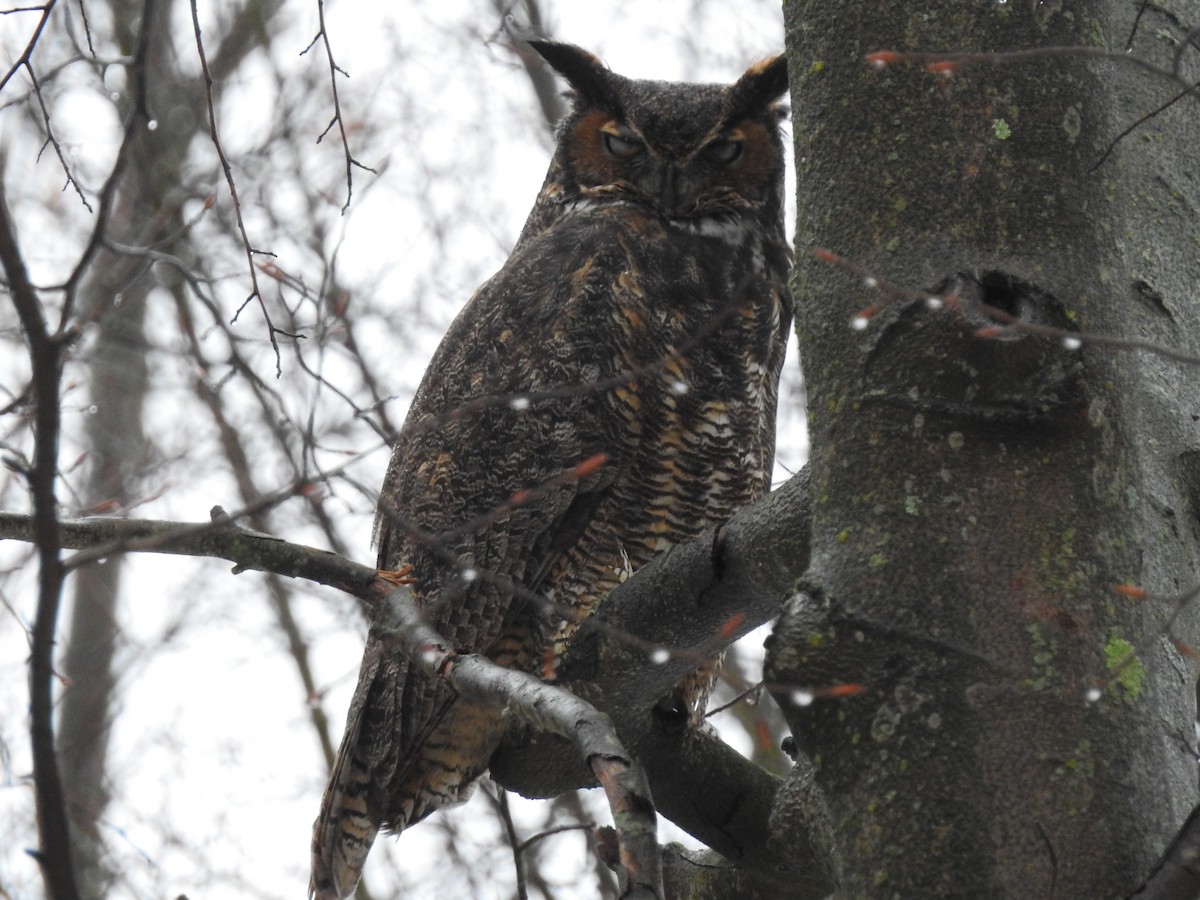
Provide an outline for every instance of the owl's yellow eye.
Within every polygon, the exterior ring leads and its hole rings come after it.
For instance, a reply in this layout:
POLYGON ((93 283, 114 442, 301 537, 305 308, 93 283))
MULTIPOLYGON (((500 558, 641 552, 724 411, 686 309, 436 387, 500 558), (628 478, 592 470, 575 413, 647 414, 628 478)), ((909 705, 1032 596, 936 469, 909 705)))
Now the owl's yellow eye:
POLYGON ((706 146, 702 152, 709 161, 723 165, 730 164, 742 154, 743 141, 724 138, 719 138, 706 146))
POLYGON ((644 145, 638 140, 605 132, 604 136, 605 146, 609 153, 618 159, 630 159, 642 152, 644 145))

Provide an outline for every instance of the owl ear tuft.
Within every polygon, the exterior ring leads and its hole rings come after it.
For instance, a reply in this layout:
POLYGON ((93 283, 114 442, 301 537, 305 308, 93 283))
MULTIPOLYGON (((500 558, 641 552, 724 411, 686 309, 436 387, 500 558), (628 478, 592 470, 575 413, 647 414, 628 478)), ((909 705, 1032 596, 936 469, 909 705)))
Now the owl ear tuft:
POLYGON ((579 97, 593 104, 616 112, 619 107, 613 83, 615 76, 598 57, 575 45, 551 41, 531 40, 529 44, 543 57, 550 66, 567 80, 579 97))
POLYGON ((770 107, 788 89, 787 60, 785 55, 781 54, 751 65, 730 90, 730 121, 759 114, 770 107))

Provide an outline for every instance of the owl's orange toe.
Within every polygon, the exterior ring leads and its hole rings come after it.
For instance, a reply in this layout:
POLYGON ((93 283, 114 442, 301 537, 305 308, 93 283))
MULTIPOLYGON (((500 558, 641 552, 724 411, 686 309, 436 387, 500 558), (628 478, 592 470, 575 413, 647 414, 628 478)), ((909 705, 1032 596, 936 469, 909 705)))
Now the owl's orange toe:
POLYGON ((414 584, 415 580, 411 576, 413 569, 413 565, 405 565, 398 569, 378 569, 376 572, 376 577, 394 586, 414 584))

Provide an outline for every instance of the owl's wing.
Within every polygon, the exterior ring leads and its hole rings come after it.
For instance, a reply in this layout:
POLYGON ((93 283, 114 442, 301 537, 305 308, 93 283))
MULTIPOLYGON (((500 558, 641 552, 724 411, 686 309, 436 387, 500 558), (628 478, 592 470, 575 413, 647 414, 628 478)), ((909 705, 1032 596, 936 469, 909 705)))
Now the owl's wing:
MULTIPOLYGON (((618 471, 635 450, 640 429, 629 389, 613 391, 630 363, 618 351, 622 301, 635 289, 626 242, 596 233, 604 224, 562 225, 522 247, 472 299, 456 319, 433 358, 415 398, 384 484, 377 523, 380 568, 414 565, 416 585, 432 625, 458 650, 488 652, 540 586, 560 555, 580 538, 618 471), (572 476, 573 469, 602 453, 606 463, 580 479, 572 476)), ((397 718, 401 755, 420 745, 451 697, 448 690, 419 679, 410 684, 405 671, 397 718)))
MULTIPOLYGON (((414 591, 434 628, 458 650, 504 655, 506 641, 513 646, 507 664, 529 665, 519 654, 529 651, 530 594, 538 591, 558 558, 579 540, 613 480, 637 448, 641 428, 636 383, 622 377, 639 366, 619 334, 630 322, 623 309, 640 291, 629 257, 632 241, 595 233, 608 225, 594 222, 558 226, 522 245, 461 311, 429 365, 395 449, 383 488, 376 525, 380 568, 414 567, 414 591), (574 470, 602 453, 604 464, 576 478, 574 470)), ((457 797, 457 791, 480 774, 500 735, 456 735, 463 759, 450 763, 445 720, 456 700, 448 686, 412 674, 407 659, 385 651, 380 636, 370 635, 339 758, 314 832, 314 881, 355 877, 378 827, 398 830, 457 797), (440 795, 414 798, 404 793, 422 767, 447 769, 440 795), (361 828, 365 817, 375 830, 361 828)), ((460 733, 474 726, 455 724, 460 733)))
POLYGON ((638 367, 619 338, 622 298, 636 289, 621 242, 572 233, 599 229, 582 223, 574 229, 563 227, 523 247, 472 299, 452 325, 427 370, 397 444, 383 488, 377 523, 380 568, 411 564, 431 622, 458 648, 484 651, 497 636, 496 602, 536 589, 555 558, 579 538, 608 485, 636 449, 640 425, 631 387, 620 376, 638 367), (603 453, 605 462, 576 478, 577 467, 603 453))

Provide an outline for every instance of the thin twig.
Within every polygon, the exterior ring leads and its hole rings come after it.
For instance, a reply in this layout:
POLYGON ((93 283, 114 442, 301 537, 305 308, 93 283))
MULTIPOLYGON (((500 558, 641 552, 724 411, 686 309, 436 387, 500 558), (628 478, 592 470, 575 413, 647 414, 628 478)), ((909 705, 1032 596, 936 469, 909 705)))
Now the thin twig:
POLYGON ((15 8, 6 12, 18 12, 41 11, 42 15, 34 32, 22 53, 0 80, 0 93, 18 70, 24 66, 28 66, 30 59, 43 31, 52 10, 58 0, 48 0, 47 4, 40 6, 15 8))
POLYGON ((1129 900, 1186 900, 1200 896, 1200 805, 1193 808, 1149 875, 1140 887, 1129 896, 1129 900))
POLYGON ((496 791, 491 795, 504 828, 513 860, 516 884, 516 893, 519 900, 528 900, 528 888, 525 873, 525 867, 522 859, 521 848, 523 844, 519 843, 508 800, 508 792, 501 786, 495 785, 496 791))
POLYGON ((57 0, 49 0, 43 7, 22 7, 4 12, 27 12, 40 10, 42 15, 31 37, 22 53, 0 80, 0 93, 20 68, 25 68, 33 87, 33 93, 37 100, 46 130, 47 142, 54 150, 64 171, 68 184, 73 188, 88 211, 94 212, 71 170, 61 145, 54 133, 48 108, 35 72, 32 65, 32 54, 38 43, 57 0))
POLYGON ((1191 83, 1183 78, 1183 53, 1200 37, 1200 28, 1194 28, 1180 41, 1173 58, 1172 69, 1167 69, 1130 53, 1137 24, 1145 8, 1145 3, 1139 11, 1124 53, 1100 47, 1072 46, 1045 47, 994 53, 956 53, 877 51, 867 54, 866 59, 872 65, 882 67, 898 63, 922 63, 931 72, 941 75, 951 75, 960 68, 973 65, 1019 63, 1034 59, 1067 56, 1087 56, 1133 64, 1149 72, 1179 85, 1181 91, 1156 109, 1144 115, 1118 135, 1088 171, 1094 171, 1107 159, 1117 144, 1138 127, 1187 96, 1200 97, 1200 82, 1191 83))
POLYGON ((1178 60, 1174 68, 1169 70, 1141 57, 1100 47, 1082 46, 1049 46, 1002 52, 969 52, 965 53, 878 51, 867 54, 867 61, 873 65, 881 67, 896 63, 919 63, 935 74, 949 75, 966 66, 1022 63, 1036 59, 1082 56, 1124 63, 1130 63, 1144 70, 1177 83, 1199 96, 1198 89, 1190 85, 1180 74, 1178 60))
POLYGON ((573 823, 544 828, 518 845, 517 852, 523 854, 544 839, 559 834, 572 831, 590 831, 595 827, 593 824, 573 823))
POLYGON ((337 77, 339 73, 345 77, 349 77, 347 72, 337 65, 333 56, 324 14, 324 0, 318 0, 319 33, 300 55, 307 53, 318 39, 322 41, 329 66, 331 87, 334 106, 334 116, 321 134, 317 138, 318 145, 334 126, 338 127, 345 159, 347 192, 346 200, 341 209, 343 215, 347 212, 351 203, 353 184, 352 176, 354 166, 378 175, 376 170, 359 162, 351 153, 341 109, 337 85, 337 77))
POLYGON ((737 693, 727 702, 717 707, 709 709, 705 712, 705 717, 710 718, 726 710, 731 708, 747 699, 752 695, 760 695, 761 691, 767 686, 762 680, 746 687, 737 693))
POLYGON ((1152 119, 1168 109, 1179 101, 1191 94, 1200 83, 1197 84, 1176 94, 1158 107, 1138 118, 1115 137, 1094 164, 1088 169, 1089 173, 1096 171, 1110 156, 1119 143, 1148 121, 1152 119))
MULTIPOLYGON (((156 523, 175 526, 175 531, 152 528, 146 533, 136 533, 136 526, 139 520, 120 520, 131 523, 130 530, 117 532, 112 540, 98 545, 93 542, 79 545, 85 548, 63 562, 66 571, 116 554, 136 551, 159 552, 181 552, 176 549, 169 549, 174 542, 181 541, 186 545, 190 536, 202 534, 215 527, 230 524, 263 512, 310 490, 314 484, 334 478, 348 467, 357 463, 363 453, 337 467, 322 473, 319 477, 298 479, 278 490, 265 494, 230 515, 216 506, 220 518, 213 523, 156 523)), ((298 572, 284 571, 227 556, 244 568, 261 568, 281 574, 296 576, 298 572)), ((216 555, 201 548, 193 551, 183 551, 191 555, 216 555)), ((7 518, 7 514, 0 514, 0 522, 7 518)), ((142 524, 156 524, 141 519, 142 524)))
POLYGON ((1132 51, 1135 37, 1143 15, 1149 4, 1149 0, 1143 0, 1139 7, 1129 34, 1125 47, 1126 52, 1132 51))
MULTIPOLYGON (((266 583, 267 592, 278 623, 286 638, 289 651, 304 689, 310 720, 317 734, 328 768, 334 765, 335 748, 310 661, 309 644, 293 613, 290 588, 274 573, 268 573, 266 583)), ((254 467, 238 429, 230 422, 218 391, 203 377, 194 379, 195 392, 217 427, 220 443, 235 479, 243 504, 251 504, 261 499, 262 493, 254 481, 254 467)), ((202 366, 204 358, 200 344, 191 328, 185 303, 179 301, 181 318, 190 343, 191 357, 202 366)), ((270 527, 265 513, 257 512, 249 516, 251 527, 263 531, 270 527)), ((315 491, 306 491, 301 496, 311 499, 315 491)))
POLYGON ((275 355, 277 378, 282 376, 281 355, 276 335, 280 332, 273 323, 258 283, 254 258, 255 254, 274 255, 268 252, 254 249, 249 239, 243 219, 240 201, 232 171, 220 139, 215 117, 215 103, 213 93, 213 81, 204 48, 196 0, 191 0, 190 4, 197 50, 204 80, 210 135, 229 189, 238 229, 246 258, 253 290, 241 304, 233 317, 235 323, 243 308, 253 300, 257 300, 268 329, 269 340, 275 355))
POLYGON ((88 17, 86 5, 83 0, 77 0, 80 15, 83 25, 83 29, 87 40, 88 50, 91 54, 95 59, 95 49, 93 44, 92 35, 91 24, 88 17))

